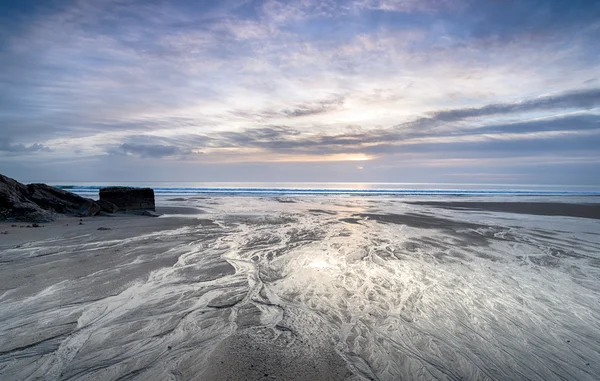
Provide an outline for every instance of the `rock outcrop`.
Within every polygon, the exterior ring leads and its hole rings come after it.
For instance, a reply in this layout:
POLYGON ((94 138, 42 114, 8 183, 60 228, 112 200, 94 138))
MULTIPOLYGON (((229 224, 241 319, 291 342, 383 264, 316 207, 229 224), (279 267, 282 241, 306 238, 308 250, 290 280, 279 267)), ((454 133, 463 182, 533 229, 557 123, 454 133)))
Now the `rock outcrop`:
POLYGON ((117 187, 101 188, 99 192, 101 202, 106 201, 110 202, 117 206, 121 210, 127 210, 131 211, 140 210, 155 210, 154 190, 150 188, 117 187))
POLYGON ((16 220, 34 222, 48 222, 54 220, 58 214, 68 214, 83 217, 94 216, 103 213, 115 213, 119 211, 148 211, 143 215, 159 216, 155 212, 154 190, 149 188, 113 187, 104 188, 100 189, 100 200, 95 201, 49 185, 39 183, 26 185, 0 174, 0 220, 16 220))
POLYGON ((57 214, 74 214, 80 216, 92 216, 97 214, 102 209, 93 200, 79 196, 69 192, 43 184, 33 184, 25 185, 0 174, 0 220, 5 220, 9 219, 34 222, 46 222, 51 221, 55 218, 57 214))
POLYGON ((96 215, 101 209, 92 199, 88 199, 66 191, 44 184, 28 184, 27 188, 29 192, 27 198, 32 201, 43 209, 52 211, 63 214, 74 214, 83 217, 96 215))
POLYGON ((0 220, 13 219, 18 220, 38 222, 45 222, 53 220, 52 213, 45 210, 27 198, 28 192, 27 186, 0 174, 0 220))

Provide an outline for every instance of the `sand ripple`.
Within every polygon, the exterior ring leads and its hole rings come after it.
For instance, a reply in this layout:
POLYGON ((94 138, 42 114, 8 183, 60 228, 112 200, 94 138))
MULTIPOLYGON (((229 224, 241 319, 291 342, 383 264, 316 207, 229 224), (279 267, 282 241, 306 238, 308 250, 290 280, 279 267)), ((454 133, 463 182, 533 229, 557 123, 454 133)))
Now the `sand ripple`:
POLYGON ((242 380, 265 379, 296 380, 516 380, 597 380, 600 373, 600 224, 595 220, 569 217, 518 215, 471 210, 438 209, 435 205, 410 205, 399 200, 349 197, 333 201, 323 198, 299 199, 284 203, 268 198, 244 199, 223 197, 211 200, 210 207, 203 208, 202 220, 167 218, 155 219, 161 227, 127 233, 127 222, 113 224, 114 236, 102 236, 97 232, 33 242, 0 251, 0 278, 5 280, 0 296, 0 378, 8 380, 93 380, 97 379, 184 380, 242 380))

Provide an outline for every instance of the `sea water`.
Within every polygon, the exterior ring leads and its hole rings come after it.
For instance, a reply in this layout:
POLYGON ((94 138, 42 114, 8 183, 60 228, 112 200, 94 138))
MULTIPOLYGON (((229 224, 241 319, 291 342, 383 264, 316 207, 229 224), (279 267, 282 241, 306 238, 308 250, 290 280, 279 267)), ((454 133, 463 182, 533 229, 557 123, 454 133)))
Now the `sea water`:
POLYGON ((496 184, 458 184, 436 183, 274 183, 245 183, 177 182, 139 182, 97 183, 74 182, 50 184, 85 197, 97 198, 101 187, 115 186, 152 187, 157 198, 200 195, 268 196, 305 195, 347 195, 370 196, 390 195, 395 196, 459 196, 489 196, 493 197, 512 196, 595 196, 600 195, 600 186, 583 186, 496 184))

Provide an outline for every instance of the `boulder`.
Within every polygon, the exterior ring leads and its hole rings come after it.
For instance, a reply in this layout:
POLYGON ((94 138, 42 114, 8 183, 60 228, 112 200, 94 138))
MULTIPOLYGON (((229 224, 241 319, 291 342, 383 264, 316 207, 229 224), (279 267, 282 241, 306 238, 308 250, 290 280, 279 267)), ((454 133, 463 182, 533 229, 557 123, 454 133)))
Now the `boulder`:
POLYGON ((100 210, 93 200, 81 197, 72 193, 43 184, 35 184, 25 185, 0 174, 0 220, 17 220, 33 222, 48 222, 54 220, 56 213, 63 213, 74 214, 84 211, 86 216, 95 215, 100 210))
POLYGON ((115 204, 109 201, 105 200, 99 200, 95 201, 100 207, 102 212, 111 213, 116 213, 119 209, 115 204))
POLYGON ((159 217, 163 214, 158 213, 154 211, 148 210, 144 210, 141 214, 142 216, 155 217, 159 217))
POLYGON ((108 187, 106 188, 101 188, 99 193, 100 197, 100 201, 107 201, 112 203, 117 206, 119 210, 150 210, 154 211, 155 209, 154 191, 150 188, 116 187, 108 187))
POLYGON ((77 211, 76 215, 80 217, 85 217, 94 216, 98 214, 101 210, 101 208, 96 202, 92 201, 81 206, 79 210, 77 211))

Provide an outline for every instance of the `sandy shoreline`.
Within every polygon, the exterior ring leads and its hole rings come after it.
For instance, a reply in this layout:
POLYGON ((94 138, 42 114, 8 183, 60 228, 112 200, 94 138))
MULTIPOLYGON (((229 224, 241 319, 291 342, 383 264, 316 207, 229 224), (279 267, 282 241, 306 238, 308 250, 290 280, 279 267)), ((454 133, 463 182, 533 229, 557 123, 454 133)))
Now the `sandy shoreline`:
POLYGON ((15 245, 57 237, 67 238, 82 235, 91 235, 112 239, 122 239, 132 236, 181 226, 194 225, 196 224, 188 219, 172 217, 168 215, 182 216, 187 215, 198 215, 203 213, 200 209, 188 207, 158 207, 156 211, 168 217, 155 220, 151 217, 122 214, 116 214, 111 216, 79 217, 61 216, 55 221, 47 223, 39 223, 39 227, 32 227, 32 222, 22 222, 0 221, 0 232, 6 232, 6 234, 0 234, 0 249, 8 248, 15 245))
POLYGON ((540 380, 556 374, 575 380, 592 380, 598 365, 591 360, 600 349, 600 326, 581 316, 600 317, 591 300, 599 295, 600 241, 594 233, 597 205, 436 202, 419 203, 361 198, 326 200, 299 199, 283 204, 273 199, 220 199, 192 201, 188 206, 164 206, 158 210, 168 215, 157 218, 127 215, 83 218, 65 217, 37 228, 20 228, 24 223, 2 222, 0 240, 0 322, 0 372, 6 380, 50 379, 239 380, 385 380, 465 377, 473 379, 507 379, 521 375, 540 380), (472 210, 540 214, 539 225, 517 228, 518 220, 479 223, 468 215, 472 210), (558 226, 560 215, 584 218, 558 226), (485 368, 477 356, 484 356, 490 368, 485 368), (561 278, 561 288, 551 288, 561 278), (551 336, 542 333, 553 326, 551 336), (574 352, 567 352, 566 339, 574 352))

